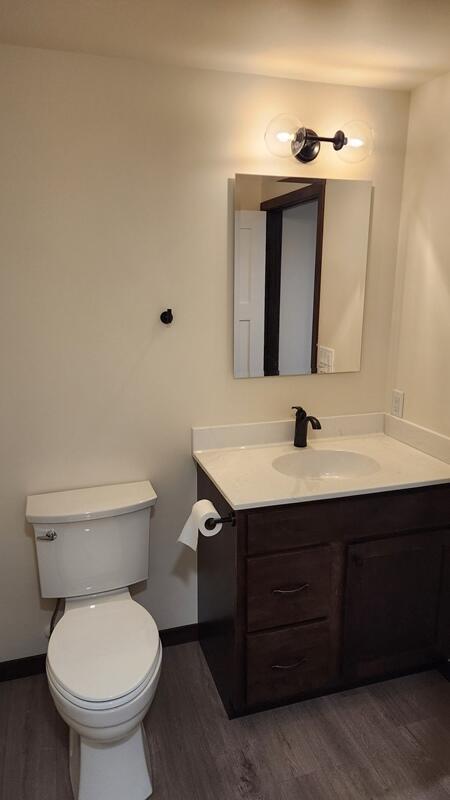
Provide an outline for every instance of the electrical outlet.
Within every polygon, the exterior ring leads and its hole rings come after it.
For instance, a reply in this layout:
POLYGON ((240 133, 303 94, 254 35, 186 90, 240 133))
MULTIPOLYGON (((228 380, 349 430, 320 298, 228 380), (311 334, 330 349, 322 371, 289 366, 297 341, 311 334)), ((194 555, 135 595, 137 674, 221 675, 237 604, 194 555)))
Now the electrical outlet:
POLYGON ((401 418, 403 417, 404 397, 404 392, 400 390, 395 389, 392 393, 391 411, 392 415, 401 418))

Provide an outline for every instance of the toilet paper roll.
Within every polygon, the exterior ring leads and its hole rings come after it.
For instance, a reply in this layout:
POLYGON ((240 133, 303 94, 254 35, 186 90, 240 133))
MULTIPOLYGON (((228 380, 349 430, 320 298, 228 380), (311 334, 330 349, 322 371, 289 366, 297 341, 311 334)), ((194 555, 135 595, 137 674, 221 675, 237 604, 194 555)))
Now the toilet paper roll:
POLYGON ((186 522, 178 539, 178 541, 188 546, 196 552, 198 543, 198 532, 200 531, 203 535, 208 537, 216 535, 222 528, 222 524, 218 523, 212 530, 208 530, 205 526, 205 521, 211 518, 219 519, 220 515, 214 506, 209 500, 204 499, 198 501, 193 504, 191 512, 186 522))

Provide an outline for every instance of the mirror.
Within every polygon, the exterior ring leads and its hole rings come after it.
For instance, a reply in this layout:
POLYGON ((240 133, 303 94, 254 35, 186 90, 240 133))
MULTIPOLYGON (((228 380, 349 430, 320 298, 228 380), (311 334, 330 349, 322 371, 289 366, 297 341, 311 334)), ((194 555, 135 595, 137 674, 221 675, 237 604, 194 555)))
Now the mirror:
POLYGON ((372 189, 371 182, 361 181, 281 177, 238 174, 235 179, 234 376, 247 377, 359 371, 360 367, 366 271, 372 189))

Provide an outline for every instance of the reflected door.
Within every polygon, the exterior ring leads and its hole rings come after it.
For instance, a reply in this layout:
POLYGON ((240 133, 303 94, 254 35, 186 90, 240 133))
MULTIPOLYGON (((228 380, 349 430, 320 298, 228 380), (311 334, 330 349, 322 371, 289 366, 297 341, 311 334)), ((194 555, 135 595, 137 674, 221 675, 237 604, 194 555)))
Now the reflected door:
POLYGON ((265 330, 264 335, 264 375, 307 374, 317 372, 317 356, 324 205, 325 183, 318 183, 271 199, 261 203, 261 210, 267 211, 266 238, 265 330))

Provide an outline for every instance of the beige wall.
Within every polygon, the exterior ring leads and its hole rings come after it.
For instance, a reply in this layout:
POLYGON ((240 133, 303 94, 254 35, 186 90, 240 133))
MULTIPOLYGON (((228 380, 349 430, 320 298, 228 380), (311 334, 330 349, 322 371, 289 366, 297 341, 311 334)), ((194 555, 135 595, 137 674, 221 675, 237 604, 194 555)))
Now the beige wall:
POLYGON ((405 391, 404 418, 450 436, 450 230, 449 207, 450 151, 450 74, 423 85, 412 93, 401 219, 398 273, 395 294, 395 312, 393 321, 391 374, 389 384, 388 408, 390 404, 390 389, 395 388, 405 391))
POLYGON ((152 67, 135 61, 4 47, 0 48, 0 204, 0 334, 2 391, 0 397, 1 452, 0 481, 1 658, 14 658, 43 651, 51 604, 39 600, 33 540, 24 522, 25 495, 29 493, 150 477, 158 493, 151 537, 151 579, 139 596, 163 628, 193 622, 196 617, 195 556, 175 543, 180 527, 195 497, 195 472, 190 453, 190 426, 282 418, 299 402, 316 415, 374 411, 383 407, 408 99, 405 93, 348 88, 214 72, 152 67), (325 145, 316 163, 301 170, 314 176, 371 179, 375 188, 364 327, 362 371, 354 374, 234 380, 232 368, 232 200, 229 182, 235 172, 299 174, 296 161, 271 158, 262 140, 267 121, 281 111, 297 109, 314 129, 332 134, 345 119, 364 118, 380 133, 375 156, 361 165, 346 165, 325 145), (161 309, 172 306, 176 322, 167 329, 158 321, 161 309))

